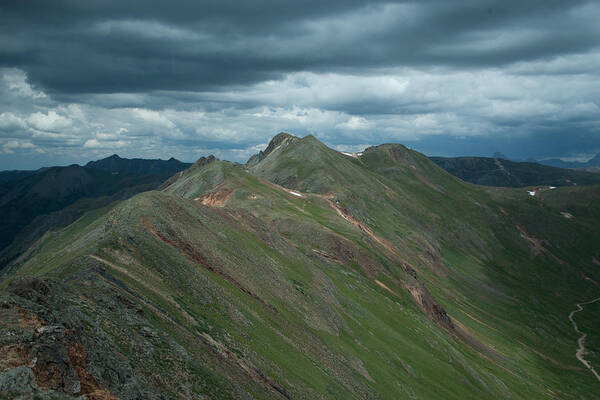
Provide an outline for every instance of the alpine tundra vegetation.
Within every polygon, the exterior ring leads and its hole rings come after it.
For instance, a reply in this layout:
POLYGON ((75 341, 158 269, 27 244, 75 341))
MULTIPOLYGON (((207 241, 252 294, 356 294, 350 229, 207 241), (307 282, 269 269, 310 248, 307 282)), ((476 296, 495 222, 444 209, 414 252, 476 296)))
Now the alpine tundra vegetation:
POLYGON ((335 151, 311 136, 300 138, 282 132, 244 165, 207 156, 165 181, 159 188, 112 200, 91 209, 66 226, 50 229, 2 267, 0 286, 0 391, 5 398, 94 399, 483 399, 599 399, 600 321, 600 196, 600 186, 505 188, 471 185, 449 174, 422 154, 396 143, 370 147, 359 154, 335 151))

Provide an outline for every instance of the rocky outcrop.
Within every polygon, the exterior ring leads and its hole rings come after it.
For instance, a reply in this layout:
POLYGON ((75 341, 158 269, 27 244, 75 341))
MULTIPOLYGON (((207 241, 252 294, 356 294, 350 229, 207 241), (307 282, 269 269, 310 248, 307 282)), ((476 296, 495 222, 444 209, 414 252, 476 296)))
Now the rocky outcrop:
POLYGON ((54 301, 54 289, 59 283, 51 279, 29 278, 22 278, 12 281, 0 302, 3 318, 0 328, 0 398, 73 398, 85 395, 90 400, 114 400, 118 398, 106 390, 102 384, 88 371, 86 360, 87 356, 77 324, 56 316, 59 312, 54 301))
POLYGON ((404 264, 403 269, 413 278, 412 282, 407 282, 405 285, 415 302, 428 317, 446 329, 453 331, 455 328, 450 318, 445 310, 431 294, 429 290, 420 279, 416 271, 409 264, 404 264))
POLYGON ((191 166, 194 168, 199 168, 203 166, 219 160, 213 155, 209 155, 208 157, 201 157, 191 166))
POLYGON ((260 162, 264 159, 276 149, 281 146, 285 147, 286 146, 300 139, 299 138, 288 133, 282 132, 272 138, 267 147, 264 151, 260 151, 259 153, 254 155, 247 161, 246 166, 250 167, 254 166, 260 162))

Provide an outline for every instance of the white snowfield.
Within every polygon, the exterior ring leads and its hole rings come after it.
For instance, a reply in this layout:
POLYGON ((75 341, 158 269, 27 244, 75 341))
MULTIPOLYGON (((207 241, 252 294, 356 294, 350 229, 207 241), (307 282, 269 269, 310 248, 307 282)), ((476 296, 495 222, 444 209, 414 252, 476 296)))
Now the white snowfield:
POLYGON ((555 189, 558 187, 553 186, 549 186, 549 189, 553 190, 551 189, 555 189))
POLYGON ((344 152, 340 152, 344 155, 355 158, 358 158, 358 155, 354 153, 344 152))
POLYGON ((305 196, 300 193, 293 191, 289 190, 291 191, 288 192, 295 196, 299 197, 303 197, 305 196))
POLYGON ((341 151, 339 152, 342 154, 350 157, 357 158, 363 155, 363 152, 353 153, 341 151))
POLYGON ((534 191, 527 191, 530 196, 535 196, 536 194, 536 192, 534 191))

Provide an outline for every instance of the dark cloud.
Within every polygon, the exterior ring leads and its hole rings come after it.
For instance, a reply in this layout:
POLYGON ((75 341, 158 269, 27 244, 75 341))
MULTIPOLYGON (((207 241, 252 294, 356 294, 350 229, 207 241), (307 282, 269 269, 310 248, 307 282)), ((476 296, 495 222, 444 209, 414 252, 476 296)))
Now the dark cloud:
POLYGON ((116 152, 124 156, 177 157, 191 161, 206 152, 241 161, 266 143, 269 137, 284 129, 300 135, 312 133, 334 146, 350 149, 386 141, 404 142, 430 153, 487 155, 499 150, 515 157, 585 156, 600 149, 600 5, 594 1, 485 0, 397 2, 351 1, 177 1, 56 1, 0 2, 0 169, 26 164, 91 158, 116 152))
POLYGON ((586 3, 578 1, 487 1, 396 3, 348 2, 214 1, 165 3, 144 1, 112 2, 43 1, 39 2, 5 2, 0 10, 3 41, 8 44, 0 52, 0 62, 7 66, 16 66, 26 71, 31 81, 53 92, 88 93, 135 92, 157 90, 213 90, 226 86, 244 85, 281 77, 287 73, 297 71, 346 71, 399 66, 485 67, 586 51, 600 44, 600 31, 596 20, 585 13, 586 3))

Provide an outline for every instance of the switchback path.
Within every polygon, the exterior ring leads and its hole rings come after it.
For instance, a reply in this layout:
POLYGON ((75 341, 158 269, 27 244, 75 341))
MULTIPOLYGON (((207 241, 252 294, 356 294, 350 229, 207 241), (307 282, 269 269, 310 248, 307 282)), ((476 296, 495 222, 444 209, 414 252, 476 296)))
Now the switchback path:
POLYGON ((585 360, 583 356, 586 352, 585 347, 585 339, 587 336, 587 334, 580 331, 578 327, 573 318, 573 315, 578 312, 583 311, 582 305, 590 304, 595 302, 600 301, 600 297, 593 300, 576 304, 577 309, 570 312, 569 317, 568 317, 572 324, 576 332, 581 335, 578 341, 578 348, 576 352, 576 356, 579 361, 588 369, 592 372, 598 381, 600 382, 600 376, 587 360, 585 360))

